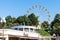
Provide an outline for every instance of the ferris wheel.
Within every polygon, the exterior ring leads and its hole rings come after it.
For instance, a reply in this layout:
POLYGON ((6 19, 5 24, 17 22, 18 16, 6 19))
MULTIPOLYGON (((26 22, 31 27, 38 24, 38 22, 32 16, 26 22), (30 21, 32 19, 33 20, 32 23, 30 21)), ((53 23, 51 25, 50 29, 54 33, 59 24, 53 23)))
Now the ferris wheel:
POLYGON ((32 13, 33 13, 39 17, 39 21, 42 21, 43 23, 43 19, 45 21, 51 22, 50 21, 50 13, 47 8, 43 7, 45 6, 37 5, 33 5, 35 6, 30 6, 32 7, 28 8, 27 12, 28 14, 27 15, 31 14, 32 13), (41 20, 41 19, 42 19, 42 20, 41 20))

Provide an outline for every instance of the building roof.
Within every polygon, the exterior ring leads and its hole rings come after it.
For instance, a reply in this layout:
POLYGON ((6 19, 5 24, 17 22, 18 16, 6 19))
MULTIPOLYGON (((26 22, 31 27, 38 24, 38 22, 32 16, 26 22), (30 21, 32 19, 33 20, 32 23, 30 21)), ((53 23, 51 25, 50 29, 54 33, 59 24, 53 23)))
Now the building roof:
POLYGON ((31 28, 36 29, 36 27, 34 26, 25 26, 19 25, 21 26, 15 26, 10 28, 31 28))

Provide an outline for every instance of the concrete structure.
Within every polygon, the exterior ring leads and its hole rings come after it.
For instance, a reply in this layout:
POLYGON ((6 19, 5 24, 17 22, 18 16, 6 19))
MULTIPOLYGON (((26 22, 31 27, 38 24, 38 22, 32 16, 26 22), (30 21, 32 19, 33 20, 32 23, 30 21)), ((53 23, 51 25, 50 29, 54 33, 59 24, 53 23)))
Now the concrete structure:
POLYGON ((38 40, 39 38, 39 34, 35 32, 36 27, 32 26, 14 26, 16 27, 11 27, 11 29, 4 29, 0 29, 0 40, 4 39, 5 40, 38 40), (4 30, 4 32, 2 31, 4 30), (3 36, 3 34, 4 34, 4 35, 3 36))

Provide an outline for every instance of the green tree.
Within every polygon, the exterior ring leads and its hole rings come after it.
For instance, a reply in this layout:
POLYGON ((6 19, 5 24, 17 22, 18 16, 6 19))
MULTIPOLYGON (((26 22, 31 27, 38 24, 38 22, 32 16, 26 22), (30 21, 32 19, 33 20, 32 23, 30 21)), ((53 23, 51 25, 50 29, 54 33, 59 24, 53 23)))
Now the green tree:
POLYGON ((59 31, 60 27, 60 14, 56 14, 55 18, 54 19, 51 23, 51 28, 52 28, 54 33, 57 35, 57 34, 60 35, 60 29, 59 31))
POLYGON ((1 18, 0 16, 0 20, 1 22, 1 18))
POLYGON ((28 17, 25 15, 23 16, 19 16, 17 19, 17 20, 20 25, 25 25, 23 24, 27 25, 30 25, 30 21, 28 17))
POLYGON ((55 18, 54 19, 51 23, 51 27, 54 28, 52 27, 57 28, 60 26, 60 14, 56 14, 55 18))
POLYGON ((7 16, 6 18, 5 16, 6 22, 10 22, 11 24, 12 20, 12 17, 11 16, 7 16))
POLYGON ((11 16, 7 16, 6 18, 5 16, 6 22, 6 26, 11 27, 9 26, 13 26, 13 20, 11 16))
POLYGON ((30 21, 31 25, 36 26, 40 25, 39 24, 38 18, 36 17, 34 13, 31 14, 27 17, 29 18, 31 22, 30 21))
POLYGON ((18 24, 18 22, 16 18, 14 17, 12 17, 12 20, 13 26, 17 26, 18 24))
POLYGON ((0 18, 0 28, 2 28, 1 17, 0 18))
POLYGON ((16 19, 14 16, 12 19, 12 23, 13 23, 17 20, 16 19))
POLYGON ((50 23, 49 25, 48 21, 44 21, 42 24, 42 29, 50 33, 51 32, 50 23))
POLYGON ((49 25, 48 21, 44 21, 42 24, 42 27, 47 28, 49 27, 49 25))

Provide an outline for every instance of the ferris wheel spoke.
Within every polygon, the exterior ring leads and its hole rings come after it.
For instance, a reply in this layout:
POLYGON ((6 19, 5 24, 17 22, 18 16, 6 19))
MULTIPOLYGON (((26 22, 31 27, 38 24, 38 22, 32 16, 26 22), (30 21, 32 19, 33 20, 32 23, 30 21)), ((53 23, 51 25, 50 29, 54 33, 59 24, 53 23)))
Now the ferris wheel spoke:
POLYGON ((39 5, 39 8, 41 8, 41 5, 39 5))
POLYGON ((41 6, 42 11, 44 8, 44 6, 41 6))

